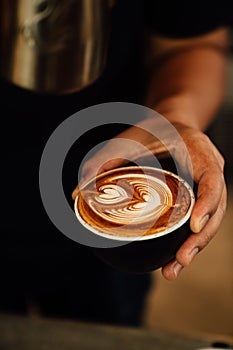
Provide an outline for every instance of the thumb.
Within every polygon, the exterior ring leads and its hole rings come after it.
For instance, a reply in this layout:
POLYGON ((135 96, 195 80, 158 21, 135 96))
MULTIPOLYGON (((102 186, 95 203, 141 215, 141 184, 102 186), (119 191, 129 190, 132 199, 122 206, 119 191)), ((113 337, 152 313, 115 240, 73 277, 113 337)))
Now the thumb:
POLYGON ((82 187, 91 179, 104 172, 124 165, 128 163, 130 161, 129 160, 122 158, 117 158, 109 160, 106 162, 100 165, 100 163, 98 159, 98 157, 94 157, 89 160, 85 162, 81 170, 81 177, 79 182, 72 193, 72 197, 74 201, 76 197, 77 196, 80 189, 82 187))

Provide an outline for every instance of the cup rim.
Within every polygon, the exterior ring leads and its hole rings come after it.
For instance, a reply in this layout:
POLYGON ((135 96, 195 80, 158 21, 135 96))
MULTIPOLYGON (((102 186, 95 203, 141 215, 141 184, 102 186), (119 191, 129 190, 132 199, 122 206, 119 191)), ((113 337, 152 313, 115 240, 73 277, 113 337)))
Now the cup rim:
POLYGON ((92 178, 85 183, 81 189, 85 187, 95 179, 99 179, 102 176, 110 174, 118 170, 125 169, 129 169, 131 170, 140 168, 142 169, 154 170, 170 175, 175 178, 184 185, 190 194, 191 203, 189 208, 187 212, 183 218, 176 224, 161 231, 152 234, 136 236, 123 236, 111 235, 103 232, 94 227, 93 227, 84 220, 79 213, 78 208, 78 203, 79 195, 77 195, 74 201, 74 209, 76 217, 81 224, 87 229, 93 233, 100 237, 105 238, 116 241, 128 242, 139 241, 144 241, 152 239, 161 237, 170 233, 176 230, 186 223, 190 217, 193 207, 195 203, 195 196, 192 187, 188 183, 188 182, 178 175, 170 171, 150 166, 121 166, 123 167, 118 167, 104 172, 92 178))

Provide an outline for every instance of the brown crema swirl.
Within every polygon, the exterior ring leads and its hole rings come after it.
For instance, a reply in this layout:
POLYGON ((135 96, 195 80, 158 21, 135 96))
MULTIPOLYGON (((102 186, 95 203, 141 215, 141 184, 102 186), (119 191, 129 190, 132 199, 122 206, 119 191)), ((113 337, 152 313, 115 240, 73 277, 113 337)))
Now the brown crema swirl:
POLYGON ((133 237, 158 233, 178 224, 185 217, 189 210, 191 205, 191 198, 190 193, 185 185, 183 180, 169 172, 163 171, 159 169, 148 167, 123 167, 109 171, 98 176, 87 183, 80 191, 77 202, 76 211, 84 222, 99 232, 110 235, 117 236, 133 237))

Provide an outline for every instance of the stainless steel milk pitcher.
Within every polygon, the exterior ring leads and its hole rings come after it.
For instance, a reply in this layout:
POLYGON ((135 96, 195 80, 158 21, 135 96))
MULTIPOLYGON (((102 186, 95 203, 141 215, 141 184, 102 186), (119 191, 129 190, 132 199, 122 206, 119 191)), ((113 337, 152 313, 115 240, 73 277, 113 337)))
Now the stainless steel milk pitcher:
POLYGON ((109 18, 112 5, 112 1, 106 0, 0 0, 1 7, 0 18, 1 29, 0 40, 0 74, 13 83, 27 89, 43 93, 49 93, 60 94, 80 90, 96 80, 103 70, 106 56, 109 31, 109 18))

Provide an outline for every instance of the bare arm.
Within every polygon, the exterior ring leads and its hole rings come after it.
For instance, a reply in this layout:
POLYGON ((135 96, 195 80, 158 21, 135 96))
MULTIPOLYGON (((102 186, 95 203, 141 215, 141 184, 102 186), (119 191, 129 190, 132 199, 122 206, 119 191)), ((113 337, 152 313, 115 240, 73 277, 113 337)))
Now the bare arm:
POLYGON ((207 35, 192 39, 176 40, 153 36, 148 37, 146 57, 147 73, 150 77, 148 78, 145 98, 145 104, 159 112, 165 116, 172 122, 179 122, 204 130, 213 118, 222 100, 225 89, 226 54, 228 46, 228 34, 226 29, 220 29, 207 35))

